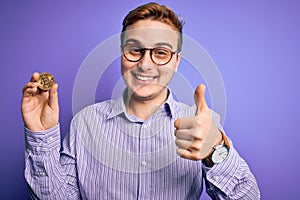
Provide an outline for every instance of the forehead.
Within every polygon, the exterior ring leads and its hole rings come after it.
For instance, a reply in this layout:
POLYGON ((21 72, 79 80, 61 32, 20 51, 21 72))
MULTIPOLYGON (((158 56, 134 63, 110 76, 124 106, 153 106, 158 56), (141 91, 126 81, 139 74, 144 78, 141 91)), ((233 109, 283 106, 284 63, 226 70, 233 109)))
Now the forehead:
POLYGON ((152 20, 140 20, 138 21, 132 25, 128 26, 127 30, 123 33, 123 40, 125 44, 128 41, 137 41, 141 44, 146 47, 150 47, 155 46, 158 44, 169 44, 174 50, 177 48, 179 36, 179 33, 176 31, 170 26, 161 22, 152 20))

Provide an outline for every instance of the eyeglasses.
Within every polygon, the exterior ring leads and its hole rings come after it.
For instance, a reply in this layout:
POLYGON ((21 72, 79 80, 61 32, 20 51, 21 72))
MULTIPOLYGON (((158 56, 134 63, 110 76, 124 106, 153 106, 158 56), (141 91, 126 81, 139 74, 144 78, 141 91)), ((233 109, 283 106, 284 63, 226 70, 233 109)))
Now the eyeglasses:
POLYGON ((126 45, 122 47, 123 55, 128 61, 133 62, 137 62, 141 60, 145 54, 146 50, 149 50, 150 52, 150 57, 153 63, 157 64, 158 65, 165 65, 169 63, 172 58, 173 54, 180 52, 180 50, 173 52, 172 51, 168 49, 163 47, 149 48, 140 48, 139 46, 133 45, 126 45))

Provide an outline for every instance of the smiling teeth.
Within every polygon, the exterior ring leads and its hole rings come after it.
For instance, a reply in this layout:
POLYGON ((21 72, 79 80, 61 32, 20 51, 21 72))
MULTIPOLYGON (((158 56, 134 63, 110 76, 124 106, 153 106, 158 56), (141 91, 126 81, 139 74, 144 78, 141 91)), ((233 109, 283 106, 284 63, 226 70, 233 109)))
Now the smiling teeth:
POLYGON ((148 81, 154 79, 151 77, 139 76, 135 76, 137 77, 137 79, 144 81, 148 81))

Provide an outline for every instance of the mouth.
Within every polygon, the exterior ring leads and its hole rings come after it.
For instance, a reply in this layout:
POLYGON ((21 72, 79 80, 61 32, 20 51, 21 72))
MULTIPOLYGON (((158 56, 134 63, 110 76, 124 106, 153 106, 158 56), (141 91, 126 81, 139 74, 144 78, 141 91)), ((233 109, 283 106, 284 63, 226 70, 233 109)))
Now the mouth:
POLYGON ((145 82, 150 82, 158 78, 158 76, 154 75, 147 75, 137 74, 133 73, 133 75, 137 80, 145 82))

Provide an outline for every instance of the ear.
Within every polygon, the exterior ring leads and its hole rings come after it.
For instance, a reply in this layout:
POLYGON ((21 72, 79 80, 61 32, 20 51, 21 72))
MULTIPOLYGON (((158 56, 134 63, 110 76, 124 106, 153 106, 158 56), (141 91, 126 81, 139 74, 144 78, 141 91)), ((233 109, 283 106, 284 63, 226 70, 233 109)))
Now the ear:
POLYGON ((180 52, 176 54, 176 62, 175 66, 176 64, 175 68, 175 72, 177 72, 179 64, 181 60, 182 52, 180 52))

